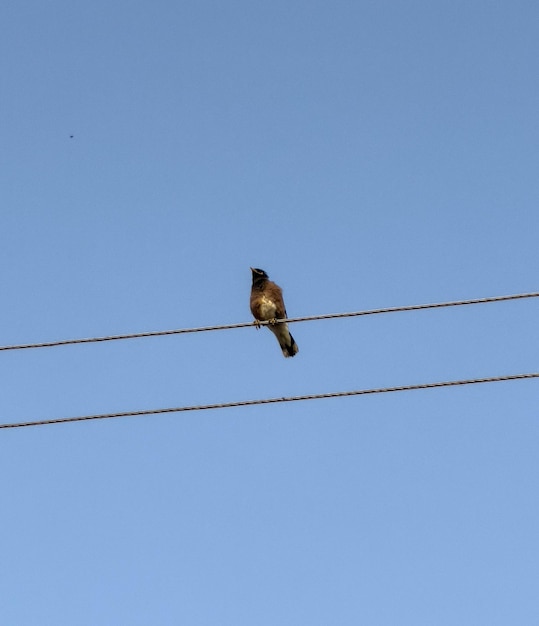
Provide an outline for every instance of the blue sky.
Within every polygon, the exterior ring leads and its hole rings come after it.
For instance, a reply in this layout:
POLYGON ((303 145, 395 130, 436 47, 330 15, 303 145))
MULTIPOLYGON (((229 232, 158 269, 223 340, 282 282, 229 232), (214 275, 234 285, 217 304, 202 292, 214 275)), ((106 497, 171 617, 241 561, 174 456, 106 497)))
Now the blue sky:
MULTIPOLYGON (((0 125, 2 345, 249 321, 250 266, 263 268, 283 287, 289 316, 309 315, 536 291, 539 182, 538 6, 535 2, 256 1, 48 2, 25 0, 0 7, 1 108, 0 125)), ((2 622, 19 626, 68 625, 417 625, 536 624, 538 620, 539 543, 537 381, 528 381, 0 431, 2 622)), ((250 329, 1 353, 0 422, 8 422, 410 384, 537 371, 537 301, 527 301, 296 324, 291 328, 301 352, 286 361, 269 331, 250 329)))

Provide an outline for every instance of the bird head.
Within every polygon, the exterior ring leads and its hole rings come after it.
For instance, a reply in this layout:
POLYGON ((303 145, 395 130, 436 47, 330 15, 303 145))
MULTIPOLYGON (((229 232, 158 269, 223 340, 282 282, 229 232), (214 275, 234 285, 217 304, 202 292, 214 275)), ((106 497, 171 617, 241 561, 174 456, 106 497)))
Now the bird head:
POLYGON ((267 273, 264 270, 251 267, 250 269, 251 269, 253 277, 256 276, 258 276, 267 279, 268 277, 267 273))
POLYGON ((252 276, 253 284, 256 283, 264 281, 268 279, 268 277, 267 273, 263 270, 256 268, 251 267, 252 276))

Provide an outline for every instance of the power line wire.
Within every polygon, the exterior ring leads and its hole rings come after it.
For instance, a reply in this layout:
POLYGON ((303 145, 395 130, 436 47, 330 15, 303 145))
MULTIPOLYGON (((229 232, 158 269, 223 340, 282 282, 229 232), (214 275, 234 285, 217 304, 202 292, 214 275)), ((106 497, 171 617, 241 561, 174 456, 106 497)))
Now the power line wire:
POLYGON ((399 392, 426 389, 449 387, 526 379, 539 378, 539 372, 533 373, 509 375, 485 378, 480 378, 389 387, 367 389, 296 396, 231 402, 170 408, 157 409, 100 414, 72 417, 58 418, 36 421, 0 424, 0 429, 17 428, 104 419, 134 416, 142 416, 192 411, 211 410, 247 406, 331 398, 399 392))
MULTIPOLYGON (((288 318, 277 321, 291 323, 351 317, 355 317, 398 312, 412 311, 469 305, 490 303, 539 297, 539 291, 519 294, 435 303, 382 308, 343 313, 338 313, 288 318)), ((0 346, 0 351, 29 349, 111 341, 182 334, 200 332, 235 329, 255 326, 257 322, 244 322, 240 323, 159 331, 154 331, 86 338, 82 338, 45 342, 8 345, 0 346)), ((259 325, 265 326, 271 322, 261 321, 259 325)))

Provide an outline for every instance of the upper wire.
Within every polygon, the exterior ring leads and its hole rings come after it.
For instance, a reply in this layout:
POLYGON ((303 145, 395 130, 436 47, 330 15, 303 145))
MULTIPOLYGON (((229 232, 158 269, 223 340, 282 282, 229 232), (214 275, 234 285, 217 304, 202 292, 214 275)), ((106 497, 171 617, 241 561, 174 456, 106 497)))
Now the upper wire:
MULTIPOLYGON (((8 345, 0 346, 0 351, 30 349, 70 345, 152 337, 211 331, 235 329, 258 325, 263 326, 271 324, 270 320, 229 324, 168 330, 154 331, 86 338, 81 338, 44 342, 8 345)), ((363 316, 449 307, 490 303, 539 297, 539 292, 531 292, 509 295, 434 303, 381 308, 343 313, 335 313, 280 319, 274 321, 290 323, 363 316)))

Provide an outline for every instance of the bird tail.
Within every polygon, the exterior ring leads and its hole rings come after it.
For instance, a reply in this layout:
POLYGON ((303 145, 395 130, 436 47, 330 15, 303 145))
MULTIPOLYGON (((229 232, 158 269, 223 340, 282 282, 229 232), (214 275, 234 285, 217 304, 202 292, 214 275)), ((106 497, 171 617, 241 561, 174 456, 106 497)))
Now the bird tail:
POLYGON ((269 326, 269 328, 275 335, 281 348, 283 354, 286 358, 295 356, 298 353, 299 349, 294 339, 290 333, 286 324, 280 324, 275 326, 269 326))
POLYGON ((280 341, 280 345, 284 356, 288 358, 293 356, 298 353, 299 349, 292 335, 289 333, 290 342, 284 346, 280 341))

